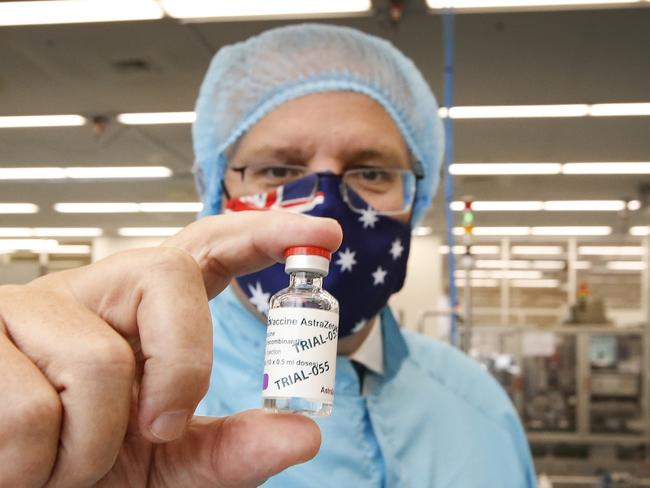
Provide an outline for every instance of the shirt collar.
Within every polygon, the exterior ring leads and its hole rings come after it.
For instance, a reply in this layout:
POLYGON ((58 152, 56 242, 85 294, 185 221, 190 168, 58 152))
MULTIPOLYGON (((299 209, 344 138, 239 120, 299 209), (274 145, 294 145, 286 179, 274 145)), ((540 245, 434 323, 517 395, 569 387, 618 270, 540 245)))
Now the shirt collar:
POLYGON ((384 352, 382 326, 375 321, 371 326, 370 332, 362 343, 349 357, 352 360, 363 365, 368 369, 380 375, 384 374, 384 352))

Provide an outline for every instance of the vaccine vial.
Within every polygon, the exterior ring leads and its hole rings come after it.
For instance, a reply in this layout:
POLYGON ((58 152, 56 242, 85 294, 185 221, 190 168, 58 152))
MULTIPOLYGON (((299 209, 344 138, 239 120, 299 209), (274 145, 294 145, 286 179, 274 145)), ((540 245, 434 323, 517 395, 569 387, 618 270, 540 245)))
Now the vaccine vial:
POLYGON ((270 300, 262 395, 264 408, 270 411, 299 413, 311 416, 331 416, 334 395, 335 373, 338 336, 339 305, 337 300, 322 288, 324 278, 328 273, 331 253, 325 249, 311 246, 289 247, 285 252, 285 270, 289 275, 289 286, 275 294, 270 300))

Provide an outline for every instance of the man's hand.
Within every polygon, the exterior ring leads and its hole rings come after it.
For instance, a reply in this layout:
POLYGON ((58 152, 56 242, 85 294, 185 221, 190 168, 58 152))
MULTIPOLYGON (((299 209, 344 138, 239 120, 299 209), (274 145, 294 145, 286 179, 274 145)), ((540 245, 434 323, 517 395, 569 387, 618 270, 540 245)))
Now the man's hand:
POLYGON ((281 212, 244 212, 198 220, 159 247, 120 253, 86 267, 43 277, 25 286, 0 286, 0 487, 155 486, 210 487, 256 486, 277 472, 315 456, 321 439, 317 425, 305 417, 285 414, 270 414, 254 410, 223 418, 192 417, 197 404, 207 391, 212 363, 212 331, 208 300, 225 288, 233 276, 259 269, 281 260, 285 247, 312 243, 334 251, 341 243, 341 229, 334 221, 281 212))

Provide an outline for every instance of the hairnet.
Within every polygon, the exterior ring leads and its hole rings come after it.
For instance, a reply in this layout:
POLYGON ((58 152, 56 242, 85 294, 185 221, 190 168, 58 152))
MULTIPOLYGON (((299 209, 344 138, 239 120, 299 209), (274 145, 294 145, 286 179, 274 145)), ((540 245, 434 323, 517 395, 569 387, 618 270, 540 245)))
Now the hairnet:
POLYGON ((275 108, 290 100, 313 93, 337 91, 352 91, 365 94, 382 105, 399 129, 415 161, 416 169, 424 177, 418 181, 412 222, 417 222, 431 202, 437 186, 444 145, 443 130, 435 97, 414 63, 387 41, 347 27, 310 23, 272 29, 245 41, 224 47, 214 56, 201 87, 196 104, 196 120, 193 127, 196 181, 204 206, 203 215, 220 213, 223 178, 227 163, 227 149, 258 121, 275 108))

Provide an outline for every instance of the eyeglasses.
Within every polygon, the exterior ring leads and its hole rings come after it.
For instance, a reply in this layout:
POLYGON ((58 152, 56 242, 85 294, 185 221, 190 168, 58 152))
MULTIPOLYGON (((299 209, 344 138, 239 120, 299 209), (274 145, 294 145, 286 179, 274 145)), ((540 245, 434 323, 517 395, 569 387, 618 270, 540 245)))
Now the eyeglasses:
MULTIPOLYGON (((344 199, 352 210, 360 212, 367 209, 369 205, 380 214, 398 214, 410 210, 415 197, 416 182, 420 177, 416 176, 413 171, 407 169, 369 167, 350 169, 343 172, 341 192, 344 199)), ((310 174, 306 167, 293 165, 267 165, 250 165, 228 168, 241 174, 245 195, 251 195, 261 193, 267 193, 310 174)), ((318 179, 314 179, 316 185, 318 179)), ((314 186, 313 192, 317 191, 314 186)))

